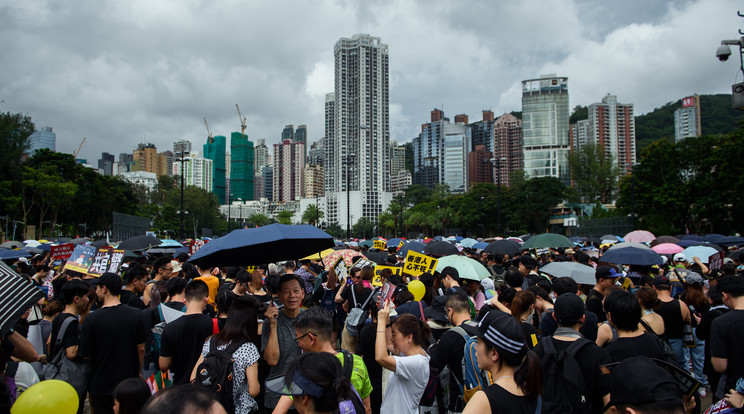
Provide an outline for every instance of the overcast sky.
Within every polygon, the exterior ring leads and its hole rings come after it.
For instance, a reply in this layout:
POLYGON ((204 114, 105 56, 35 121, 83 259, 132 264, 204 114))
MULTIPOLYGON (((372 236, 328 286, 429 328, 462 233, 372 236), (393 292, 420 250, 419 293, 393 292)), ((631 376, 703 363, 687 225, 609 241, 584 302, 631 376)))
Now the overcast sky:
POLYGON ((205 116, 214 135, 227 135, 240 129, 235 103, 248 119, 247 132, 251 140, 265 138, 268 144, 277 143, 285 124, 307 124, 310 143, 324 135, 324 95, 333 91, 333 46, 339 38, 367 32, 389 45, 391 138, 403 142, 412 140, 434 107, 443 108, 447 116, 466 112, 471 122, 481 120, 481 109, 491 109, 497 114, 521 109, 521 81, 551 72, 569 78, 570 107, 598 102, 607 93, 615 94, 622 103, 635 103, 636 116, 690 94, 730 93, 731 84, 742 81, 736 50, 728 62, 719 62, 714 55, 721 39, 738 39, 743 20, 736 15, 740 0, 621 1, 558 0, 484 1, 188 1, 184 0, 72 1, 0 0, 0 102, 0 111, 28 113, 38 127, 52 126, 57 135, 57 151, 73 152, 84 136, 88 139, 79 156, 95 165, 102 152, 131 152, 139 142, 153 142, 160 151, 171 148, 174 140, 189 139, 199 151, 208 136, 202 120, 205 116))

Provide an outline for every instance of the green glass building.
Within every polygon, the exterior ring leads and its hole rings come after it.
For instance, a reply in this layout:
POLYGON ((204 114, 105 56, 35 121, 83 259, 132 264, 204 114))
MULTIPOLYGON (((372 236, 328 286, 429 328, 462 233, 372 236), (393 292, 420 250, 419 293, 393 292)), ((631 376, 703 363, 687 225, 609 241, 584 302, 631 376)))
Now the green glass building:
POLYGON ((213 179, 213 192, 217 195, 220 206, 226 204, 226 136, 215 136, 212 138, 208 138, 207 142, 203 146, 204 158, 211 159, 213 167, 212 175, 213 179))
POLYGON ((248 140, 248 136, 244 135, 239 132, 233 132, 231 135, 231 160, 230 183, 231 200, 235 200, 239 198, 243 200, 253 200, 254 196, 254 146, 252 141, 248 140))

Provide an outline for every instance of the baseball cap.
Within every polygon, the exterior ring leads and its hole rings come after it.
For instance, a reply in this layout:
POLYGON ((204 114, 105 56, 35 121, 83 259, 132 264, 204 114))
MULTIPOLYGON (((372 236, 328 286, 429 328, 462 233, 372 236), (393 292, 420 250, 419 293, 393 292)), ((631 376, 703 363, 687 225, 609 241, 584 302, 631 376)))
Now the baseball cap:
POLYGON ((554 307, 554 313, 557 320, 563 325, 572 325, 579 322, 585 313, 585 305, 582 299, 574 293, 563 293, 555 300, 554 307))
POLYGON ((494 310, 487 313, 479 324, 479 332, 478 337, 501 353, 507 353, 518 357, 526 354, 527 348, 525 345, 524 331, 517 319, 501 311, 494 310))
POLYGON ((691 272, 688 272, 685 278, 685 282, 689 285, 696 286, 701 285, 705 282, 703 278, 699 273, 690 271, 691 272))
POLYGON ((614 267, 610 266, 598 266, 595 272, 595 276, 596 280, 603 278, 616 278, 621 276, 614 267))
POLYGON ((118 295, 121 291, 123 282, 121 277, 115 273, 107 272, 102 274, 99 278, 95 280, 94 285, 105 286, 109 290, 112 295, 118 295))
POLYGON ((686 262, 687 260, 687 259, 684 253, 678 253, 673 256, 673 262, 686 262))
POLYGON ((319 398, 323 395, 323 387, 314 383, 310 380, 302 375, 299 370, 295 370, 291 383, 286 384, 286 377, 283 375, 267 379, 265 383, 266 389, 271 392, 282 395, 294 396, 307 395, 319 398))
POLYGON ((657 276, 652 279, 652 286, 657 286, 655 287, 664 286, 668 287, 672 286, 670 281, 667 277, 663 276, 657 276))
POLYGON ((658 365, 652 360, 644 356, 626 358, 612 368, 610 384, 610 402, 604 407, 604 411, 611 407, 619 404, 626 405, 637 405, 668 401, 679 401, 682 405, 682 394, 676 380, 669 372, 658 365))

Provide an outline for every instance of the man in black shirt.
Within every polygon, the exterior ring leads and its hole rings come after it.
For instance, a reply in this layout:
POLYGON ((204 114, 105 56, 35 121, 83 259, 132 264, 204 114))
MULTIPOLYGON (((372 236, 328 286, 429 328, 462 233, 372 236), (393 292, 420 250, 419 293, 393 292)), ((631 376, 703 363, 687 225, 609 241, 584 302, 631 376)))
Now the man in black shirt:
POLYGON ((464 400, 462 399, 461 386, 463 382, 462 362, 464 355, 465 336, 478 336, 478 324, 470 320, 470 307, 467 299, 460 295, 450 295, 445 304, 445 310, 449 321, 455 327, 444 332, 439 340, 430 350, 430 366, 441 372, 445 365, 450 369, 450 401, 446 402, 450 412, 461 412, 464 408, 464 400))
MULTIPOLYGON (((160 309, 158 307, 148 308, 143 311, 143 319, 146 338, 145 347, 146 352, 145 356, 143 372, 143 377, 147 378, 156 371, 159 366, 158 356, 153 349, 153 339, 152 328, 159 323, 162 322, 160 309)), ((160 304, 175 310, 186 312, 185 297, 184 293, 187 284, 186 280, 179 278, 171 278, 166 283, 166 287, 168 294, 167 302, 160 304)))
MULTIPOLYGON (((601 366, 611 363, 611 359, 605 350, 590 341, 578 350, 574 357, 580 368, 586 387, 586 396, 591 406, 591 412, 602 412, 602 408, 609 400, 609 375, 602 375, 601 366)), ((553 337, 542 339, 533 350, 542 358, 547 354, 546 347, 546 341, 552 341, 556 351, 565 351, 573 342, 578 340, 582 337, 578 330, 585 319, 585 306, 580 297, 571 293, 565 293, 556 299, 553 314, 559 326, 553 337)))
POLYGON ((453 267, 448 266, 441 270, 440 276, 442 281, 442 285, 445 287, 444 294, 449 295, 455 293, 459 294, 467 298, 468 296, 467 292, 460 286, 460 281, 459 274, 458 270, 453 267))
POLYGON ((717 318, 712 323, 710 336, 711 346, 710 351, 712 365, 716 372, 724 374, 715 393, 717 398, 722 398, 725 393, 734 388, 738 379, 744 377, 744 333, 744 277, 736 275, 725 275, 718 280, 717 286, 722 294, 723 303, 731 310, 717 318))
POLYGON ((80 356, 91 360, 91 370, 89 382, 92 409, 96 414, 113 413, 114 402, 112 394, 115 387, 124 379, 138 377, 143 363, 145 335, 141 311, 120 303, 119 296, 122 286, 122 279, 116 273, 104 273, 96 282, 96 293, 103 306, 85 318, 82 325, 79 352, 80 356))
MULTIPOLYGON (((597 316, 592 312, 586 309, 585 314, 585 320, 579 330, 583 337, 592 341, 596 341, 598 330, 597 316)), ((572 293, 579 294, 578 283, 569 277, 559 277, 553 279, 553 291, 557 297, 564 293, 572 293)), ((553 310, 552 307, 542 314, 539 325, 539 329, 543 337, 552 336, 558 326, 553 316, 553 310)))
POLYGON ((189 382, 190 375, 195 364, 199 357, 206 338, 212 334, 212 319, 203 313, 208 301, 208 287, 203 281, 195 280, 188 284, 185 289, 186 307, 186 313, 177 319, 165 325, 161 339, 161 350, 159 358, 159 369, 164 372, 171 368, 173 376, 173 384, 185 384, 189 382))
POLYGON ((605 299, 604 306, 609 321, 617 330, 618 338, 604 347, 614 362, 619 362, 630 357, 643 356, 650 358, 664 360, 664 355, 657 338, 653 337, 654 333, 648 333, 640 326, 642 311, 638 299, 630 292, 623 290, 614 290, 605 299))
POLYGON ((127 285, 123 287, 120 297, 121 303, 144 311, 146 307, 140 296, 143 293, 146 286, 148 274, 141 267, 137 266, 127 271, 124 276, 127 285))
POLYGON ((586 308, 597 316, 599 323, 606 321, 606 316, 603 307, 603 302, 604 298, 615 283, 620 275, 616 270, 616 269, 610 266, 598 266, 595 272, 596 283, 594 287, 587 296, 586 301, 586 308))

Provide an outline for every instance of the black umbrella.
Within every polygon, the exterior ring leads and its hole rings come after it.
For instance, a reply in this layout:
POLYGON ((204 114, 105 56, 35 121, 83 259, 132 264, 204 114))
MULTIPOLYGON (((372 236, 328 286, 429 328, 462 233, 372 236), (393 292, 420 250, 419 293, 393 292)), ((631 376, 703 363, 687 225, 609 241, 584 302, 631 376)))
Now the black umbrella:
POLYGON ((80 244, 84 244, 88 242, 89 240, 90 239, 86 238, 82 237, 84 238, 77 238, 70 240, 70 243, 76 244, 76 245, 80 244))
POLYGON ((273 224, 262 227, 235 230, 223 237, 213 240, 197 251, 188 261, 201 267, 216 266, 232 266, 255 265, 299 258, 333 247, 335 244, 332 236, 311 225, 292 225, 273 224))
POLYGON ((521 251, 520 245, 514 241, 508 240, 498 240, 489 244, 483 251, 489 254, 499 254, 513 256, 518 255, 521 251))
POLYGON ((44 294, 30 282, 24 279, 16 272, 9 267, 4 263, 0 261, 0 337, 4 337, 19 319, 21 315, 27 311, 32 305, 44 297, 44 294))
POLYGON ((672 236, 666 235, 663 236, 658 237, 650 243, 651 248, 652 247, 658 244, 667 243, 677 244, 681 240, 677 238, 672 236))
POLYGON ((740 257, 743 252, 744 254, 744 249, 739 249, 741 250, 737 250, 729 254, 729 255, 727 256, 733 260, 741 261, 740 257))
POLYGON ((435 240, 428 243, 424 249, 424 254, 435 256, 444 256, 456 254, 460 253, 458 249, 452 244, 446 241, 437 241, 435 240))
POLYGON ((387 263, 386 260, 389 255, 387 252, 367 252, 365 255, 368 259, 374 262, 379 265, 384 265, 387 263))
POLYGON ((148 249, 152 247, 158 246, 162 243, 159 239, 149 235, 142 235, 133 237, 124 241, 117 246, 117 249, 124 250, 144 250, 148 249))
POLYGON ((91 243, 90 246, 94 247, 99 248, 110 246, 110 245, 111 244, 104 240, 98 240, 91 243))
POLYGON ((407 242, 404 246, 400 248, 396 254, 403 257, 407 256, 408 252, 411 250, 418 253, 424 253, 424 249, 426 248, 427 244, 420 242, 407 242))

